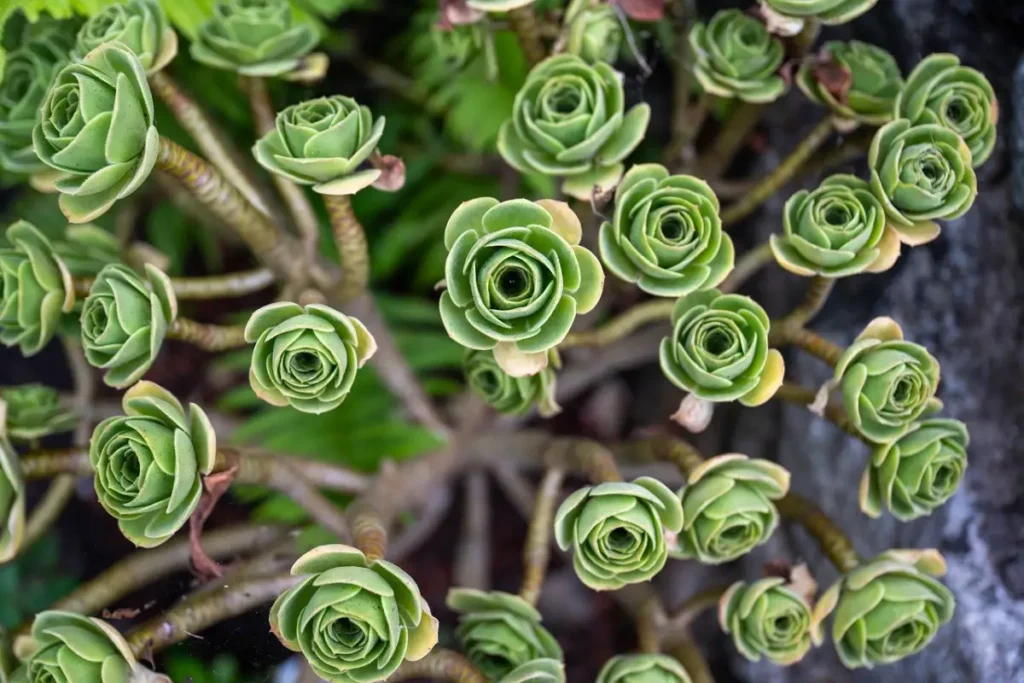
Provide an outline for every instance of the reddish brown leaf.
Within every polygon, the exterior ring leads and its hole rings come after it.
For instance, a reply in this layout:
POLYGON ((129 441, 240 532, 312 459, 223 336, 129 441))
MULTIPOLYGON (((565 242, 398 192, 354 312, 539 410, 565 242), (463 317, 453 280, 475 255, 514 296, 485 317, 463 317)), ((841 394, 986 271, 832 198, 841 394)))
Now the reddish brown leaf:
POLYGON ((819 56, 812 68, 813 76, 822 86, 828 92, 839 102, 846 103, 848 94, 852 84, 852 73, 848 68, 840 64, 830 57, 819 56))
POLYGON ((612 0, 612 4, 620 6, 627 16, 631 19, 637 21, 657 21, 664 17, 666 0, 612 0))
POLYGON ((229 488, 239 469, 238 456, 229 452, 228 458, 230 465, 227 469, 210 475, 203 478, 204 489, 200 501, 189 522, 189 543, 193 568, 198 575, 207 580, 223 576, 224 568, 204 551, 201 544, 201 537, 204 525, 220 499, 229 488))
POLYGON ((381 175, 373 185, 376 189, 389 192, 399 191, 405 184, 405 166, 402 159, 394 155, 382 155, 378 152, 374 152, 369 160, 374 167, 382 171, 381 175))

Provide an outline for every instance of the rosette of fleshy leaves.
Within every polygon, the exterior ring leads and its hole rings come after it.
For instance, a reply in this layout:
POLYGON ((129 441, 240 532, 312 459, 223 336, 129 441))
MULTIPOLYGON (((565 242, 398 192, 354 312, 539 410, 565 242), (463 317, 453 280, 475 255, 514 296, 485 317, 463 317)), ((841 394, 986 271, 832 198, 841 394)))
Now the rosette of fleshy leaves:
POLYGON ((6 434, 10 439, 25 442, 31 442, 46 436, 70 431, 76 426, 78 419, 74 412, 66 409, 61 405, 59 393, 56 389, 37 383, 0 388, 0 399, 6 403, 6 434))
POLYGON ((97 425, 90 440, 89 457, 94 473, 94 485, 100 505, 116 519, 124 536, 138 547, 151 548, 162 544, 187 522, 199 502, 203 488, 201 478, 211 472, 215 462, 216 436, 206 413, 197 405, 191 403, 187 413, 179 401, 165 389, 151 382, 141 381, 127 391, 122 400, 124 415, 108 418, 97 425))
POLYGON ((548 352, 564 339, 577 315, 593 310, 603 290, 604 273, 596 256, 580 244, 582 233, 580 221, 566 203, 549 200, 532 201, 520 199, 501 202, 492 198, 478 198, 461 204, 452 215, 445 229, 444 243, 447 250, 445 289, 440 300, 441 319, 450 337, 469 349, 494 350, 496 360, 507 373, 518 377, 539 373, 548 363, 548 352))
POLYGON ((501 156, 519 172, 566 177, 561 189, 568 196, 587 201, 596 189, 601 192, 610 190, 621 179, 624 169, 622 162, 641 142, 647 129, 651 112, 649 105, 642 102, 625 111, 625 97, 621 77, 607 64, 601 61, 592 65, 575 55, 561 54, 546 59, 532 69, 514 101, 512 117, 500 127, 497 145, 501 156))
POLYGON ((998 102, 991 84, 981 72, 962 65, 958 56, 943 53, 930 55, 919 63, 911 73, 895 104, 895 117, 909 119, 913 124, 938 124, 962 137, 971 153, 973 166, 978 167, 988 159, 995 145, 999 112, 998 102))
POLYGON ((693 72, 705 92, 723 98, 736 98, 753 103, 768 103, 776 100, 786 93, 788 85, 779 73, 785 57, 784 44, 770 33, 762 21, 737 9, 719 10, 707 24, 700 22, 695 23, 689 34, 689 42, 694 57, 693 72))
POLYGON ((757 406, 769 400, 781 385, 785 370, 783 358, 779 351, 768 347, 769 318, 761 306, 747 296, 723 294, 715 288, 691 293, 679 299, 672 311, 671 320, 673 328, 670 335, 662 340, 660 348, 660 366, 669 380, 698 399, 711 402, 739 401, 746 406, 757 406))
POLYGON ((563 22, 568 28, 566 47, 567 52, 578 56, 590 63, 601 62, 614 63, 619 55, 624 38, 623 27, 614 9, 610 4, 596 3, 591 0, 572 0, 565 12, 563 22))
POLYGON ((355 547, 337 544, 319 546, 300 557, 292 567, 291 574, 302 577, 301 582, 278 597, 270 610, 270 628, 285 647, 303 655, 316 675, 332 683, 371 683, 386 679, 405 661, 416 661, 427 655, 437 642, 438 625, 414 580, 398 566, 385 560, 369 560, 355 547))
POLYGON ((61 209, 71 223, 87 223, 105 213, 116 201, 129 195, 141 186, 154 167, 160 146, 160 139, 155 126, 155 109, 145 70, 139 60, 131 51, 117 43, 104 43, 84 57, 82 62, 67 65, 60 70, 43 102, 39 119, 33 130, 33 147, 40 160, 62 174, 55 182, 61 209))
POLYGON ((556 640, 541 624, 541 614, 520 596, 498 591, 486 592, 474 589, 454 588, 449 591, 446 601, 447 606, 459 615, 459 624, 454 633, 470 659, 488 680, 503 681, 520 667, 538 659, 549 659, 561 664, 564 655, 556 640))
POLYGON ((234 71, 246 76, 261 77, 281 76, 297 70, 303 60, 317 45, 319 38, 314 27, 306 23, 295 21, 290 0, 219 0, 214 7, 213 15, 200 26, 190 48, 191 56, 197 61, 215 68, 234 71))
POLYGON ((950 220, 961 217, 970 209, 977 194, 977 182, 970 149, 957 132, 936 124, 912 125, 908 119, 897 119, 879 129, 871 142, 868 157, 872 190, 882 203, 890 224, 898 233, 903 243, 914 246, 929 242, 938 236, 940 229, 935 220, 950 220))
POLYGON ((786 201, 783 216, 783 231, 781 235, 770 235, 770 247, 777 262, 785 269, 802 276, 818 275, 829 278, 840 278, 864 272, 874 273, 886 271, 895 264, 901 250, 899 233, 887 224, 884 208, 866 181, 851 175, 837 174, 826 179, 814 191, 799 190, 786 201))
POLYGON ((815 633, 827 617, 832 614, 832 639, 840 659, 847 668, 854 669, 894 663, 919 652, 931 642, 940 628, 951 619, 955 608, 954 596, 949 589, 934 578, 945 574, 946 562, 937 550, 890 550, 848 571, 819 599, 812 612, 812 628, 815 633))
POLYGON ((826 107, 839 119, 877 126, 882 125, 894 119, 893 108, 905 84, 897 62, 888 51, 871 44, 853 40, 853 41, 827 41, 817 55, 804 59, 794 80, 807 97, 816 103, 826 107))
POLYGON ((104 43, 115 42, 119 43, 134 53, 148 74, 162 70, 178 53, 178 38, 158 0, 123 0, 105 7, 88 19, 78 32, 73 57, 81 60, 90 52, 104 43))
POLYGON ((250 365, 250 383, 257 396, 277 407, 288 405, 302 412, 320 414, 335 408, 343 402, 351 390, 357 372, 377 350, 375 339, 360 321, 321 304, 311 304, 305 307, 290 302, 279 302, 262 307, 252 314, 245 328, 245 341, 255 344, 250 365))
POLYGON ((848 22, 868 12, 879 0, 760 0, 762 9, 780 16, 780 18, 797 20, 814 19, 826 25, 836 25, 848 22))
POLYGON ((170 683, 170 679, 146 668, 137 661, 129 645, 117 630, 102 620, 64 611, 51 610, 37 614, 34 619, 30 635, 18 639, 15 644, 15 653, 24 664, 12 675, 11 683, 46 683, 62 681, 69 683, 170 683))
POLYGON ((776 665, 787 666, 800 661, 810 649, 813 641, 821 641, 820 633, 811 633, 811 608, 805 598, 799 594, 781 577, 767 577, 748 584, 742 581, 734 583, 723 595, 719 602, 718 621, 724 632, 730 635, 738 651, 750 661, 760 661, 763 656, 776 665))
POLYGON ((737 559, 768 540, 778 526, 779 515, 773 501, 785 495, 789 490, 790 473, 776 463, 739 454, 724 454, 706 460, 701 466, 688 474, 686 483, 679 493, 683 512, 683 524, 674 547, 669 548, 671 556, 682 558, 695 558, 704 564, 719 564, 737 559))
POLYGON ((898 520, 906 522, 930 514, 949 500, 959 487, 967 466, 968 431, 964 423, 954 419, 934 418, 913 424, 907 433, 895 441, 876 446, 861 482, 860 497, 860 509, 873 518, 879 518, 884 510, 889 510, 898 520))
POLYGON ((519 666, 497 681, 497 683, 566 683, 565 666, 562 661, 549 658, 539 658, 523 664, 519 666))
POLYGON ((18 552, 23 538, 25 521, 25 485, 18 456, 10 442, 6 430, 6 422, 7 404, 0 394, 0 564, 10 561, 18 552))
POLYGON ((684 511, 678 497, 661 482, 649 477, 641 477, 631 482, 609 482, 579 489, 566 498, 556 512, 554 525, 556 542, 563 552, 572 548, 574 570, 583 583, 594 590, 615 590, 625 585, 649 580, 663 568, 669 553, 665 535, 678 533, 684 524, 684 511))
POLYGON ((845 408, 852 423, 867 440, 880 444, 888 443, 903 436, 920 417, 936 413, 943 406, 935 396, 940 378, 940 364, 924 347, 905 340, 900 326, 891 318, 881 317, 873 320, 840 357, 835 367, 834 380, 841 388, 845 408))
POLYGON ((275 128, 262 137, 253 148, 254 157, 265 169, 302 185, 311 185, 315 192, 327 195, 350 195, 373 184, 383 172, 375 168, 360 169, 375 150, 386 125, 384 117, 374 118, 369 109, 349 97, 335 95, 306 101, 284 108, 276 117, 275 128))
POLYGON ((679 661, 673 657, 661 654, 634 654, 632 655, 619 655, 610 659, 603 665, 596 678, 596 683, 691 683, 689 675, 679 661))
POLYGON ((9 347, 17 345, 24 356, 32 356, 39 352, 54 336, 63 313, 71 312, 75 302, 73 283, 68 269, 55 252, 53 244, 31 224, 25 221, 19 221, 6 228, 5 237, 11 246, 0 250, 0 342, 9 347))
POLYGON ((471 390, 498 412, 511 414, 524 414, 536 405, 540 417, 551 417, 562 411, 555 398, 556 386, 556 370, 561 366, 556 349, 549 352, 549 365, 536 374, 522 377, 514 377, 505 372, 496 361, 492 351, 467 350, 464 356, 463 365, 467 383, 471 390))
POLYGON ((615 210, 612 220, 602 223, 599 235, 600 256, 610 271, 622 279, 636 284, 643 290, 653 295, 679 297, 697 290, 712 288, 721 283, 733 268, 735 252, 731 238, 722 231, 718 199, 708 184, 699 178, 687 175, 670 175, 666 168, 658 164, 641 164, 633 167, 626 173, 615 192, 615 210))
POLYGON ((169 277, 152 264, 146 264, 144 277, 125 265, 111 264, 102 269, 93 283, 83 305, 80 318, 83 348, 88 364, 105 371, 104 382, 112 387, 121 388, 134 384, 147 372, 157 358, 168 329, 177 316, 177 301, 169 277))

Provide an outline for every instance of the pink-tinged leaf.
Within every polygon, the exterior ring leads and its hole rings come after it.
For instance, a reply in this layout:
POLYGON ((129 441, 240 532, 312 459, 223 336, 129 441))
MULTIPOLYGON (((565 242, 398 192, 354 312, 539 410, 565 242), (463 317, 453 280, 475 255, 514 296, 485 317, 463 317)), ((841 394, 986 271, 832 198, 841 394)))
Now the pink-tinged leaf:
POLYGON ((383 155, 375 151, 369 158, 369 162, 377 169, 381 171, 381 175, 372 185, 377 189, 389 192, 396 192, 404 186, 406 174, 404 160, 394 155, 383 155))
POLYGON ((192 564, 195 572, 205 580, 222 577, 225 569, 204 551, 201 544, 201 537, 204 525, 216 506, 220 498, 226 493, 238 472, 239 465, 236 455, 228 469, 209 475, 203 478, 204 489, 200 501, 189 522, 189 542, 192 564))
POLYGON ((637 21, 657 21, 664 17, 666 0, 612 0, 612 4, 620 6, 627 16, 631 19, 637 21))

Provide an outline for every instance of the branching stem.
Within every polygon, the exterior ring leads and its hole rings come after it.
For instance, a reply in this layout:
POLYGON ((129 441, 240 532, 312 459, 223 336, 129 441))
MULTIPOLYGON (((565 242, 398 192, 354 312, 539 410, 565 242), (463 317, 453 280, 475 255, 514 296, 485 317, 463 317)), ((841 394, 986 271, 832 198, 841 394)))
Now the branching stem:
POLYGON ((860 564, 860 559, 849 538, 836 523, 832 520, 813 502, 795 493, 791 492, 775 502, 780 513, 803 526, 813 537, 821 549, 839 572, 847 572, 860 564))
POLYGON ((545 577, 550 556, 550 542, 554 512, 565 476, 565 472, 557 467, 547 471, 537 492, 523 553, 524 575, 519 595, 532 605, 536 605, 545 577))
POLYGON ((751 132, 760 120, 765 105, 744 102, 740 101, 713 141, 710 147, 697 161, 698 176, 713 178, 723 175, 751 132))
POLYGON ((639 328, 650 323, 667 321, 675 304, 674 299, 652 299, 634 306, 600 327, 590 330, 569 333, 559 347, 561 349, 581 347, 605 346, 626 337, 639 328))
POLYGON ((395 683, 412 679, 422 679, 445 680, 454 683, 487 683, 487 678, 464 656, 451 650, 441 648, 437 648, 418 661, 407 661, 402 664, 395 673, 387 679, 389 683, 395 683))
MULTIPOLYGON (((202 300, 244 296, 269 287, 274 281, 274 272, 267 268, 257 268, 255 269, 218 275, 169 278, 177 300, 202 300)), ((75 294, 80 298, 86 297, 94 283, 95 278, 74 278, 75 294)))
POLYGON ((341 278, 337 286, 337 295, 342 302, 347 302, 357 298, 365 291, 369 282, 370 264, 367 241, 364 230, 353 210, 350 196, 324 195, 324 201, 330 220, 335 244, 338 251, 342 270, 341 278))
POLYGON ((244 347, 247 343, 244 338, 245 325, 235 325, 225 326, 202 323, 178 316, 167 329, 167 338, 183 341, 210 352, 215 352, 244 347))
MULTIPOLYGON (((819 399, 816 392, 812 389, 784 381, 774 397, 795 404, 809 407, 816 404, 819 399)), ((850 420, 844 408, 840 405, 830 401, 825 406, 821 415, 845 432, 860 439, 864 438, 850 420)))

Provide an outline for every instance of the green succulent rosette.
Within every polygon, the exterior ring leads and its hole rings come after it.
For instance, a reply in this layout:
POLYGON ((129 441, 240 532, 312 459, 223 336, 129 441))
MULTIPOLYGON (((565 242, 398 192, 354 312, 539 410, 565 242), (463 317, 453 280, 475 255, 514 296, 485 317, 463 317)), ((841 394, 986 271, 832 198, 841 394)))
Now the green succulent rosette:
POLYGON ((670 553, 675 558, 695 558, 704 564, 715 565, 735 560, 768 540, 778 526, 779 515, 773 501, 788 493, 790 476, 785 468, 766 460, 749 458, 740 454, 724 454, 706 460, 700 467, 689 473, 685 486, 679 492, 684 522, 670 553))
POLYGON ((137 661, 128 644, 118 631, 104 621, 69 612, 51 610, 36 614, 30 635, 15 642, 15 652, 24 665, 14 673, 10 683, 47 683, 63 681, 70 683, 170 683, 170 679, 146 668, 137 661))
POLYGON ((0 388, 0 399, 6 403, 6 433, 9 438, 19 441, 28 442, 53 434, 71 431, 76 426, 78 419, 74 413, 61 406, 59 394, 56 389, 37 383, 0 388))
POLYGON ((106 43, 117 42, 134 53, 148 74, 162 70, 177 54, 178 46, 177 34, 170 26, 166 15, 158 0, 123 0, 117 3, 108 5, 88 19, 78 32, 74 52, 75 59, 82 59, 93 50, 106 43))
POLYGON ((555 659, 541 658, 526 663, 519 666, 500 679, 498 679, 498 683, 565 683, 565 667, 563 662, 555 659))
POLYGON ((803 61, 796 75, 796 84, 810 100, 829 109, 839 118, 869 125, 880 126, 894 119, 893 108, 905 84, 897 62, 888 51, 871 44, 853 40, 853 41, 827 41, 818 54, 803 61))
POLYGON ((898 119, 880 128, 869 147, 868 161, 872 190, 883 205, 890 224, 899 233, 902 243, 913 245, 924 244, 936 238, 940 229, 935 219, 950 220, 963 216, 971 207, 977 194, 977 179, 971 164, 972 156, 970 149, 958 134, 942 126, 933 124, 912 125, 907 119, 898 119))
POLYGON ((560 365, 558 359, 536 374, 523 377, 514 377, 505 372, 494 358, 493 351, 483 351, 467 350, 463 362, 465 375, 470 389, 486 403, 499 412, 510 414, 523 414, 536 406, 541 417, 551 417, 562 411, 555 398, 556 386, 556 368, 560 365))
POLYGON ((981 72, 962 65, 959 58, 952 54, 931 54, 915 67, 895 102, 895 117, 911 120, 913 124, 936 124, 948 129, 962 138, 970 151, 974 168, 982 165, 990 156, 995 144, 999 114, 998 102, 991 84, 981 72))
POLYGON ((122 405, 125 415, 108 418, 97 425, 90 440, 89 459, 95 474, 94 483, 99 502, 108 513, 116 519, 124 536, 138 547, 149 548, 162 544, 186 523, 198 504, 202 493, 201 476, 209 474, 214 466, 216 451, 216 436, 207 415, 199 406, 191 403, 187 414, 177 399, 165 389, 151 382, 140 381, 123 394, 122 405))
POLYGON ((689 34, 689 42, 694 56, 693 73, 706 92, 724 98, 736 98, 753 103, 768 103, 776 100, 786 93, 788 85, 779 73, 786 53, 781 41, 771 35, 762 21, 737 9, 719 10, 707 24, 700 22, 695 23, 689 34))
POLYGON ((841 388, 845 407, 850 420, 868 441, 885 444, 904 436, 918 419, 941 409, 942 403, 935 397, 940 377, 939 363, 924 347, 904 340, 901 327, 890 318, 880 317, 872 321, 839 358, 835 368, 834 380, 841 388))
POLYGON ((678 497, 661 482, 649 477, 640 477, 631 483, 611 482, 579 489, 566 498, 556 512, 554 525, 556 542, 562 551, 572 548, 575 571, 584 584, 595 590, 614 590, 628 584, 648 581, 662 569, 668 557, 666 534, 679 532, 684 523, 684 511, 678 497))
POLYGON ((965 424, 957 420, 936 418, 915 423, 906 434, 894 441, 876 447, 861 482, 860 497, 861 510, 873 518, 880 517, 884 508, 901 521, 910 521, 930 514, 949 500, 959 487, 967 466, 968 431, 965 424))
POLYGON ((332 683, 370 683, 386 679, 405 661, 416 661, 425 656, 437 643, 438 625, 414 580, 397 565, 383 560, 370 561, 356 548, 338 544, 317 547, 300 557, 292 567, 291 574, 305 578, 274 601, 269 617, 271 629, 285 647, 302 654, 318 676, 332 683))
POLYGON ((53 338, 62 314, 72 311, 75 301, 73 284, 68 269, 55 253, 53 244, 31 224, 25 221, 18 221, 7 228, 5 235, 11 247, 0 249, 0 342, 9 347, 18 346, 24 356, 34 356, 53 338))
POLYGON ((776 665, 787 666, 800 661, 810 649, 813 640, 820 641, 821 635, 811 630, 811 609, 805 600, 787 585, 786 579, 779 577, 769 577, 751 583, 737 582, 728 589, 719 602, 718 619, 723 631, 730 634, 737 649, 744 657, 752 661, 759 661, 764 657, 776 665))
POLYGON ((564 23, 568 28, 566 51, 580 57, 590 63, 603 62, 614 63, 618 57, 624 38, 623 28, 613 7, 604 4, 595 6, 588 0, 575 0, 566 10, 564 23))
POLYGON ((518 668, 540 659, 549 659, 561 665, 563 654, 556 640, 541 624, 541 613, 519 596, 498 591, 485 592, 473 589, 454 588, 449 591, 446 601, 447 606, 459 615, 459 623, 455 633, 471 661, 489 681, 505 681, 518 668))
POLYGON ((14 558, 20 547, 24 533, 25 517, 25 488, 20 464, 17 454, 9 442, 5 431, 6 413, 8 409, 4 399, 0 395, 0 565, 14 558))
POLYGON ((746 406, 757 406, 769 400, 781 385, 785 370, 783 358, 778 350, 768 348, 769 319, 762 307, 748 297, 734 294, 723 294, 715 288, 691 293, 679 299, 671 314, 672 334, 662 340, 660 348, 660 365, 667 378, 680 388, 705 401, 724 402, 738 400, 746 406))
POLYGON ((84 353, 90 365, 105 371, 104 382, 117 389, 136 383, 153 364, 165 339, 168 328, 177 316, 177 302, 169 277, 154 266, 145 264, 145 278, 124 265, 112 264, 104 267, 96 278, 83 305, 80 318, 84 353))
POLYGON ((894 663, 919 652, 931 642, 941 626, 951 620, 955 607, 954 596, 948 588, 935 579, 946 572, 945 562, 938 550, 925 550, 891 550, 849 571, 820 598, 812 613, 812 629, 817 630, 829 615, 833 615, 832 638, 841 661, 848 669, 871 668, 877 665, 894 663))
POLYGON ((294 22, 292 6, 288 0, 220 0, 214 7, 213 15, 200 26, 190 48, 191 56, 197 61, 215 68, 237 72, 242 75, 258 77, 275 77, 296 70, 302 59, 314 49, 319 41, 316 31, 310 24, 294 22))
POLYGON ((275 127, 255 144, 253 153, 258 162, 270 172, 283 176, 301 185, 312 185, 315 192, 328 195, 350 195, 374 183, 382 173, 378 168, 361 169, 376 148, 385 126, 384 116, 374 119, 369 109, 348 97, 336 95, 307 101, 287 107, 277 115, 275 127))
POLYGON ((713 288, 722 282, 733 268, 735 252, 731 238, 722 231, 718 199, 706 182, 690 175, 672 175, 660 164, 645 164, 632 167, 616 188, 614 218, 601 224, 599 242, 601 258, 610 271, 623 280, 635 283, 644 291, 657 296, 679 297, 701 289, 713 288))
POLYGON ((884 207, 872 192, 867 182, 851 175, 838 174, 827 178, 815 191, 800 190, 788 199, 783 210, 783 234, 770 236, 770 247, 777 262, 788 271, 807 277, 818 275, 828 278, 839 278, 866 272, 874 273, 886 271, 895 264, 901 250, 899 234, 887 225, 884 207))
POLYGON ((621 78, 608 64, 601 62, 591 65, 576 55, 560 54, 546 59, 532 69, 514 101, 512 118, 502 125, 497 142, 499 154, 519 172, 566 177, 561 190, 567 195, 582 200, 590 199, 595 187, 602 191, 610 190, 621 179, 624 169, 622 162, 641 142, 647 129, 651 112, 649 105, 641 102, 625 112, 625 97, 621 78))
POLYGON ((467 5, 469 8, 489 12, 503 12, 512 10, 532 4, 535 0, 467 0, 467 5))
POLYGON ((596 679, 596 683, 690 683, 690 677, 678 660, 670 656, 659 654, 635 654, 633 655, 618 655, 608 660, 601 669, 596 679))
POLYGON ((450 337, 469 349, 494 350, 496 359, 505 371, 514 376, 534 374, 547 365, 548 352, 564 339, 577 315, 592 311, 603 290, 604 273, 596 256, 580 244, 582 229, 579 219, 565 203, 548 200, 533 202, 523 199, 501 202, 492 198, 479 198, 462 203, 450 217, 443 240, 448 251, 445 267, 446 287, 440 299, 441 319, 450 337), (508 356, 534 356, 539 363, 525 370, 507 360, 508 356))
POLYGON ((161 141, 155 126, 155 109, 145 70, 137 57, 126 48, 116 43, 105 43, 88 54, 81 63, 69 64, 60 70, 43 102, 39 119, 32 132, 34 150, 42 162, 62 173, 54 185, 60 193, 60 208, 71 223, 87 223, 102 215, 117 201, 138 189, 154 168, 161 141))
POLYGON ((879 0, 760 0, 762 7, 786 18, 801 19, 815 19, 826 25, 836 25, 849 22, 867 12, 876 4, 879 0))
POLYGON ((302 412, 320 414, 336 408, 349 394, 357 372, 376 351, 376 343, 372 335, 358 319, 343 314, 325 305, 313 304, 303 307, 293 303, 279 302, 262 307, 252 314, 245 328, 245 341, 255 344, 250 367, 250 383, 255 393, 266 402, 279 407, 288 405, 302 412))

